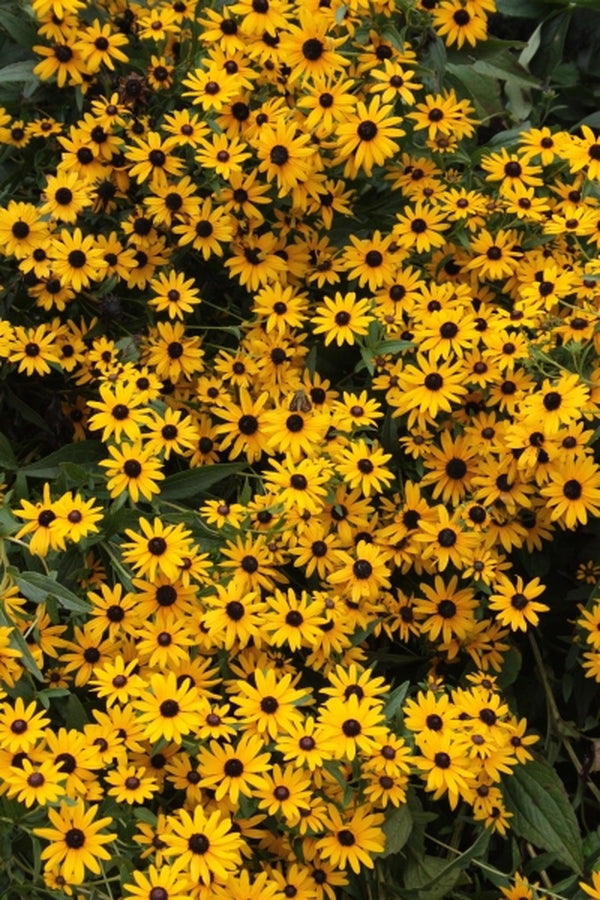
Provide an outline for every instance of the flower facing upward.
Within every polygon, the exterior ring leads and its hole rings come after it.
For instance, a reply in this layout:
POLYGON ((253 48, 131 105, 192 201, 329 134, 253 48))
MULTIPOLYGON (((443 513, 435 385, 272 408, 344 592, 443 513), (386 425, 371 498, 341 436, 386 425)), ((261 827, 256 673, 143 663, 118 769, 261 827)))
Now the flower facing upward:
POLYGON ((158 572, 175 581, 180 575, 191 550, 190 539, 190 532, 180 523, 176 525, 164 525, 157 516, 152 524, 142 516, 138 522, 143 534, 141 535, 130 529, 126 529, 126 534, 131 540, 122 544, 124 561, 132 566, 139 575, 154 578, 158 572))
POLYGON ((275 672, 271 670, 262 671, 257 670, 255 674, 255 686, 242 681, 236 682, 236 693, 233 699, 237 707, 236 714, 244 725, 255 733, 276 739, 280 733, 286 733, 290 726, 301 721, 302 713, 298 706, 304 700, 308 699, 306 692, 292 687, 292 675, 287 674, 278 679, 275 672))
POLYGON ((359 873, 361 865, 370 868, 374 867, 373 855, 383 852, 385 845, 385 835, 381 827, 384 820, 384 814, 371 812, 371 806, 359 806, 350 814, 342 815, 336 806, 330 803, 326 806, 328 811, 326 826, 329 833, 317 841, 317 848, 321 856, 335 867, 344 869, 349 866, 353 872, 359 873))
POLYGON ((231 830, 232 822, 217 810, 206 816, 201 805, 197 805, 191 814, 182 808, 176 814, 167 818, 164 830, 158 835, 165 846, 166 856, 176 858, 178 869, 186 872, 196 884, 210 885, 214 881, 222 884, 231 872, 235 871, 241 864, 241 851, 244 845, 243 837, 231 830))
POLYGON ((463 745, 457 745, 451 734, 434 733, 426 741, 420 744, 421 757, 416 757, 412 760, 416 768, 422 771, 422 777, 426 782, 426 790, 432 792, 434 799, 439 799, 446 792, 451 809, 455 809, 461 796, 465 796, 469 788, 469 784, 472 780, 469 761, 464 752, 463 745))
POLYGON ((198 770, 201 776, 200 785, 215 790, 215 800, 220 801, 226 797, 234 806, 238 807, 240 794, 246 797, 252 797, 256 788, 264 787, 264 776, 271 768, 271 755, 264 752, 264 743, 261 736, 244 733, 237 744, 220 744, 217 740, 212 740, 209 747, 202 747, 198 755, 198 770))
POLYGON ((349 115, 347 121, 338 124, 336 130, 337 141, 336 148, 339 161, 346 161, 343 177, 356 177, 361 168, 369 178, 375 165, 383 166, 384 162, 399 151, 397 140, 405 135, 405 131, 399 127, 402 121, 401 117, 392 115, 393 106, 381 103, 381 98, 377 95, 371 98, 368 107, 363 101, 358 101, 354 112, 349 115))
POLYGON ((161 470, 162 464, 149 447, 142 445, 140 440, 132 444, 124 443, 119 447, 112 445, 107 448, 111 458, 100 461, 99 465, 103 466, 106 470, 107 486, 112 498, 119 497, 124 491, 128 492, 133 501, 137 503, 141 497, 147 500, 151 500, 153 494, 160 493, 158 482, 166 477, 161 470))
POLYGON ((311 139, 309 134, 297 136, 295 124, 287 124, 280 118, 273 127, 267 126, 261 129, 258 142, 257 152, 260 160, 259 171, 265 172, 268 181, 276 181, 279 191, 279 197, 283 197, 289 194, 294 187, 308 178, 312 169, 311 159, 314 155, 314 149, 308 145, 311 139))
POLYGON ((371 301, 367 299, 356 299, 356 294, 352 292, 344 294, 336 292, 334 298, 324 297, 324 305, 317 307, 312 318, 315 334, 325 334, 324 340, 326 347, 334 341, 339 347, 345 343, 354 345, 356 337, 367 335, 369 324, 375 318, 370 313, 371 301))
POLYGON ((68 882, 79 885, 84 881, 86 869, 97 875, 101 872, 99 860, 110 860, 110 854, 104 845, 115 840, 118 835, 109 833, 100 833, 102 829, 113 822, 112 817, 95 818, 97 807, 91 806, 86 810, 82 799, 70 803, 62 802, 59 809, 48 809, 48 816, 53 827, 41 827, 34 830, 35 834, 51 842, 41 853, 41 858, 46 860, 48 869, 59 869, 68 882))
POLYGON ((183 736, 197 728, 201 723, 208 701, 200 696, 196 688, 191 688, 186 679, 179 687, 174 672, 170 672, 166 675, 155 673, 149 677, 149 689, 134 702, 135 708, 140 712, 139 721, 143 726, 145 739, 155 742, 161 739, 180 743, 183 736))
POLYGON ((88 405, 93 409, 99 410, 89 418, 89 427, 93 430, 103 429, 102 440, 107 441, 112 435, 118 444, 123 435, 133 441, 137 441, 140 437, 141 427, 148 424, 150 419, 149 414, 142 406, 142 401, 139 390, 134 382, 125 383, 119 382, 113 385, 105 381, 99 388, 100 400, 89 400, 88 405))
POLYGON ((525 584, 521 576, 517 576, 515 585, 506 575, 500 574, 496 580, 495 591, 490 597, 489 608, 496 611, 498 621, 502 624, 508 626, 514 631, 519 630, 526 631, 529 624, 535 626, 539 623, 538 613, 548 611, 550 607, 536 600, 544 591, 545 587, 537 577, 525 584))

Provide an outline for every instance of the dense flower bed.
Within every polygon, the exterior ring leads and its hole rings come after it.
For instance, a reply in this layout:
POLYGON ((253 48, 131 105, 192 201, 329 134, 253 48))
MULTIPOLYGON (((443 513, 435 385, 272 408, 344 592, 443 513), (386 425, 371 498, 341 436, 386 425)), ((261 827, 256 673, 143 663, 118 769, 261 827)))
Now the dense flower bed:
POLYGON ((507 127, 487 144, 483 99, 467 89, 472 62, 489 60, 482 74, 531 91, 539 85, 501 40, 486 38, 495 0, 243 1, 228 3, 34 0, 6 6, 6 72, 16 65, 19 95, 1 109, 0 310, 3 499, 0 625, 0 823, 5 863, 0 882, 5 897, 164 900, 311 900, 464 897, 600 897, 597 765, 594 760, 600 655, 596 516, 600 513, 598 310, 600 145, 592 128, 507 127), (579 724, 563 721, 560 702, 579 702, 579 724), (560 658, 562 701, 545 665, 560 658))

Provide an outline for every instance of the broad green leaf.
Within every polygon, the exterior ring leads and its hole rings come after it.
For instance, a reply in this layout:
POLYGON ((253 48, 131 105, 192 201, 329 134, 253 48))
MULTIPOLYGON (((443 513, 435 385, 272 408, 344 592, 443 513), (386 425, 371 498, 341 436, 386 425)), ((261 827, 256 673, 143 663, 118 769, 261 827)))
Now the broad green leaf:
POLYGON ((405 350, 413 348, 415 346, 413 342, 404 340, 390 340, 378 343, 374 349, 374 351, 377 355, 382 354, 403 352, 405 350))
POLYGON ((22 523, 18 522, 13 516, 8 506, 2 506, 0 509, 0 538, 6 535, 10 535, 17 531, 22 523))
POLYGON ((404 874, 404 881, 406 888, 413 890, 417 887, 419 900, 440 900, 448 896, 463 870, 467 868, 473 859, 483 857, 492 833, 487 829, 483 829, 472 845, 464 852, 448 859, 418 854, 412 854, 409 858, 404 874))
POLYGON ((403 704, 410 685, 410 681, 405 681, 391 692, 385 704, 384 711, 386 721, 388 721, 401 710, 403 704))
POLYGON ((164 500, 170 500, 193 497, 201 493, 226 478, 241 472, 247 467, 247 463, 222 463, 195 468, 169 476, 161 485, 160 498, 164 500))
POLYGON ((82 441, 68 444, 40 460, 21 467, 20 472, 28 477, 50 479, 57 478, 61 471, 61 463, 72 463, 93 464, 103 458, 106 454, 104 447, 100 442, 92 441, 82 441))
POLYGON ((10 64, 0 68, 0 83, 32 81, 39 82, 38 76, 33 74, 33 70, 34 60, 25 60, 10 64))
POLYGON ((143 807, 138 807, 133 810, 133 814, 136 819, 145 823, 153 827, 156 826, 157 820, 157 815, 150 810, 143 807))
POLYGON ((70 727, 81 730, 89 721, 87 714, 80 700, 75 694, 71 693, 66 704, 66 720, 70 727))
POLYGON ((473 63, 472 68, 478 73, 514 83, 519 84, 525 87, 540 88, 540 81, 528 73, 518 62, 510 57, 503 57, 490 60, 478 60, 473 63))
POLYGON ((381 857, 386 857, 399 852, 405 845, 409 838, 413 828, 413 821, 410 809, 406 803, 393 810, 382 826, 386 838, 384 851, 381 853, 381 857))
POLYGON ((540 19, 548 15, 548 5, 547 0, 497 0, 497 6, 498 12, 508 16, 527 18, 540 19))
POLYGON ((0 28, 8 33, 19 46, 31 50, 32 45, 36 42, 37 36, 37 32, 32 18, 26 14, 16 15, 10 12, 3 10, 0 19, 0 28))
POLYGON ((4 434, 0 433, 0 467, 9 470, 14 470, 17 466, 17 462, 11 444, 4 434))
POLYGON ((40 681, 43 681, 43 674, 34 659, 23 635, 19 629, 15 627, 13 623, 2 608, 0 608, 0 625, 11 628, 10 638, 9 639, 10 645, 21 653, 21 660, 23 664, 34 677, 40 681))
POLYGON ((490 118, 503 113, 503 106, 500 91, 500 85, 497 78, 482 74, 475 71, 473 65, 458 65, 448 63, 447 68, 448 74, 452 76, 467 90, 479 116, 483 118, 490 118))
POLYGON ((541 849, 552 852, 569 868, 581 873, 584 867, 582 840, 576 817, 563 784, 553 768, 545 761, 535 760, 516 768, 511 776, 503 780, 502 787, 507 809, 512 813, 511 828, 516 834, 541 849))
POLYGON ((37 572, 25 571, 16 575, 15 580, 20 590, 26 598, 35 603, 44 603, 49 595, 55 597, 61 606, 72 611, 82 613, 88 613, 91 609, 90 604, 75 594, 51 577, 37 572))

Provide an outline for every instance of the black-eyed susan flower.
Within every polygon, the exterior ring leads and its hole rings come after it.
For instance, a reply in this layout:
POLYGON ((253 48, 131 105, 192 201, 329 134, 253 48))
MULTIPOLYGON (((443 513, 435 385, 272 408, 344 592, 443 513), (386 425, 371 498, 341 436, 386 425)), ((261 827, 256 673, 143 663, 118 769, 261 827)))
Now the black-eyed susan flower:
POLYGON ((171 866, 163 864, 158 867, 152 863, 145 872, 133 869, 132 875, 135 883, 131 882, 125 882, 124 887, 127 891, 127 896, 134 900, 147 900, 151 897, 166 898, 170 900, 186 900, 189 896, 189 879, 185 873, 178 869, 175 865, 171 866))
POLYGON ((106 698, 107 709, 115 703, 127 704, 133 697, 138 697, 145 687, 143 679, 133 671, 139 667, 138 659, 136 658, 126 663, 122 655, 118 655, 115 659, 100 666, 94 667, 94 676, 89 683, 92 690, 100 697, 106 698))
POLYGON ((99 464, 106 469, 107 485, 111 497, 118 498, 125 490, 136 504, 141 497, 150 501, 160 490, 159 482, 165 478, 161 460, 156 457, 152 449, 138 440, 134 444, 123 443, 118 446, 112 445, 108 446, 109 459, 101 460, 99 464))
POLYGON ((334 758, 353 760, 357 754, 369 754, 377 743, 382 740, 387 732, 384 722, 384 717, 381 705, 367 698, 359 698, 355 692, 344 698, 333 697, 325 702, 319 717, 319 723, 324 739, 332 744, 334 758))
POLYGON ((259 171, 264 172, 268 181, 275 181, 279 190, 278 197, 287 196, 295 186, 307 179, 312 169, 312 158, 316 151, 309 145, 311 137, 307 134, 297 134, 295 125, 286 123, 282 117, 272 126, 265 126, 259 133, 257 145, 257 154, 260 160, 259 171))
POLYGON ((433 559, 437 570, 442 573, 450 563, 460 570, 466 567, 470 552, 475 546, 479 545, 481 540, 479 534, 468 530, 456 512, 451 516, 445 506, 437 506, 436 511, 437 515, 436 520, 430 521, 423 520, 419 524, 419 529, 414 537, 417 542, 427 545, 421 550, 423 560, 433 559))
POLYGON ((428 94, 422 102, 417 104, 415 109, 407 113, 407 117, 415 122, 415 130, 427 130, 429 140, 433 141, 440 136, 450 138, 459 139, 473 135, 475 122, 470 117, 474 110, 468 101, 459 101, 454 90, 450 90, 437 94, 428 94))
POLYGON ((163 138, 158 132, 150 131, 142 138, 134 138, 136 147, 130 147, 126 152, 126 158, 133 164, 128 173, 139 182, 149 181, 151 189, 156 185, 163 187, 167 184, 167 175, 176 176, 180 175, 184 162, 172 154, 175 141, 174 137, 163 138))
POLYGON ((571 173, 579 172, 585 169, 588 178, 594 180, 600 178, 600 144, 590 125, 581 125, 581 137, 572 135, 570 141, 565 141, 561 147, 561 158, 567 159, 571 173))
POLYGON ((419 586, 419 592, 425 596, 415 601, 415 612, 423 619, 420 623, 420 631, 434 641, 441 637, 442 641, 447 642, 453 638, 464 639, 475 623, 475 613, 478 603, 471 588, 458 589, 458 577, 454 574, 447 584, 440 576, 435 576, 433 587, 423 582, 419 586))
POLYGON ((49 47, 42 45, 34 45, 32 49, 39 56, 45 57, 42 61, 35 65, 33 71, 41 80, 46 81, 56 77, 57 84, 60 89, 66 84, 81 84, 88 73, 87 61, 84 57, 82 50, 78 45, 78 37, 75 30, 61 33, 58 41, 49 47))
POLYGON ((255 790, 254 795, 259 798, 259 809, 265 809, 269 815, 280 815, 286 823, 293 826, 299 823, 302 809, 306 809, 309 805, 311 800, 311 779, 293 764, 282 766, 275 764, 269 771, 263 774, 263 784, 255 790))
POLYGON ((124 561, 133 567, 139 575, 154 578, 159 572, 176 582, 184 564, 185 560, 190 554, 190 531, 184 528, 183 524, 164 525, 157 516, 152 523, 142 516, 138 524, 143 534, 139 534, 131 529, 126 529, 125 533, 131 540, 122 544, 124 561))
POLYGON ((155 456, 162 455, 165 460, 169 459, 172 453, 188 457, 197 443, 198 436, 194 423, 190 417, 178 410, 168 408, 161 414, 155 413, 148 424, 147 443, 148 448, 155 456))
POLYGON ((65 524, 57 518, 56 501, 51 501, 50 486, 46 481, 44 485, 42 499, 34 503, 24 499, 20 502, 23 509, 15 510, 15 515, 27 521, 14 536, 18 539, 30 534, 29 548, 31 553, 45 557, 50 550, 61 550, 65 548, 66 534, 65 524))
POLYGON ((79 51, 86 64, 87 71, 93 74, 99 71, 103 65, 111 70, 115 70, 115 62, 128 62, 128 56, 121 49, 129 43, 126 35, 112 30, 109 23, 101 24, 100 20, 96 18, 91 24, 87 26, 73 46, 75 51, 79 51))
POLYGON ((154 368, 158 376, 176 383, 181 377, 189 379, 204 369, 203 359, 204 355, 200 337, 187 335, 185 326, 180 322, 159 322, 148 336, 145 357, 148 365, 154 368))
POLYGON ((367 335, 369 324, 374 319, 370 313, 371 303, 368 299, 357 299, 356 293, 350 292, 343 294, 337 291, 333 298, 325 296, 323 304, 317 307, 312 318, 315 334, 325 334, 324 341, 326 346, 334 342, 339 346, 346 343, 351 345, 355 343, 356 337, 367 335))
POLYGON ((211 255, 223 256, 222 244, 230 241, 233 236, 233 225, 230 217, 219 205, 213 209, 213 204, 210 198, 206 198, 194 213, 187 221, 177 224, 173 228, 173 232, 178 235, 178 243, 183 246, 189 244, 200 252, 205 260, 209 259, 211 255))
POLYGON ((136 645, 136 652, 142 664, 147 664, 150 668, 163 671, 172 670, 189 660, 188 648, 193 644, 193 638, 190 624, 184 619, 177 618, 176 614, 165 609, 152 621, 145 623, 138 628, 139 639, 136 645))
POLYGON ((167 857, 176 857, 179 871, 185 870, 195 883, 206 885, 215 880, 221 883, 227 879, 229 873, 237 870, 241 863, 241 851, 244 844, 243 838, 231 828, 231 819, 217 810, 206 814, 200 806, 196 806, 191 814, 182 808, 175 814, 167 817, 164 830, 159 835, 164 844, 167 857))
POLYGON ((463 5, 462 0, 447 0, 436 5, 433 11, 433 26, 449 47, 456 44, 459 49, 466 43, 474 47, 478 41, 484 41, 487 36, 487 18, 476 9, 468 5, 463 5))
POLYGON ((267 598, 268 608, 264 610, 262 626, 270 644, 276 647, 287 645, 291 651, 298 650, 302 647, 313 648, 318 641, 321 626, 327 622, 324 616, 325 606, 319 594, 311 595, 304 591, 298 595, 292 588, 284 590, 275 589, 273 595, 267 598))
POLYGON ((327 806, 328 813, 326 823, 327 835, 318 839, 316 846, 322 858, 337 868, 351 868, 353 872, 358 873, 361 867, 374 868, 373 855, 382 852, 385 846, 385 836, 381 826, 384 820, 383 813, 373 812, 370 805, 358 806, 353 812, 342 815, 334 804, 330 803, 327 806))
POLYGON ((19 766, 13 766, 2 776, 7 788, 7 797, 16 799, 27 807, 53 805, 57 804, 64 796, 64 782, 67 776, 51 759, 45 759, 35 765, 29 758, 24 758, 19 766))
POLYGON ((198 757, 198 770, 201 777, 199 784, 215 790, 215 797, 219 801, 228 796, 233 806, 238 806, 240 794, 246 797, 251 797, 255 789, 264 786, 264 775, 271 769, 271 758, 269 753, 264 752, 264 742, 260 736, 244 733, 236 744, 228 743, 222 744, 212 739, 209 746, 201 748, 198 757))
POLYGON ((19 201, 10 200, 5 208, 0 209, 0 237, 2 253, 7 256, 13 255, 22 260, 37 247, 47 247, 50 234, 48 224, 41 219, 39 212, 33 204, 19 201))
POLYGON ((18 364, 17 371, 24 372, 28 377, 34 374, 45 375, 51 371, 51 364, 59 364, 58 349, 56 343, 56 334, 43 323, 33 327, 26 327, 16 324, 10 335, 6 355, 9 361, 18 364))
POLYGON ((260 235, 251 234, 247 236, 241 236, 233 242, 232 249, 233 255, 225 261, 225 265, 230 271, 231 275, 237 278, 241 285, 252 291, 256 291, 262 286, 277 279, 286 271, 286 263, 277 252, 277 239, 274 234, 267 232, 260 235))
POLYGON ((389 565, 390 551, 359 539, 353 554, 345 551, 340 551, 340 566, 328 575, 328 582, 336 586, 336 590, 349 597, 354 604, 359 604, 361 600, 375 600, 381 590, 390 588, 390 569, 389 565))
POLYGON ((292 674, 286 674, 278 678, 276 672, 272 670, 256 670, 254 685, 237 679, 235 683, 232 699, 236 707, 235 714, 250 732, 276 739, 280 733, 287 733, 289 726, 300 722, 302 718, 301 704, 310 700, 310 692, 293 687, 292 674))
POLYGON ((198 692, 194 685, 192 688, 186 680, 179 686, 175 675, 172 671, 165 675, 155 671, 148 680, 146 690, 134 701, 134 705, 139 714, 139 723, 143 728, 145 739, 154 742, 162 739, 179 743, 182 737, 194 730, 201 720, 201 714, 207 702, 198 692))
POLYGON ((149 413, 144 407, 135 383, 117 383, 113 385, 108 382, 103 382, 99 388, 100 400, 89 400, 89 406, 93 409, 99 410, 89 418, 89 427, 93 430, 102 430, 102 440, 106 441, 113 436, 118 443, 123 436, 134 442, 140 440, 141 428, 149 422, 149 413))
POLYGON ((549 483, 540 489, 540 494, 546 499, 546 503, 551 511, 550 519, 570 529, 575 527, 578 523, 587 524, 589 514, 595 516, 600 515, 600 472, 594 460, 588 456, 578 459, 558 460, 549 468, 549 483))
POLYGON ((106 774, 105 779, 110 786, 107 791, 107 796, 114 796, 117 803, 134 804, 142 803, 153 796, 158 791, 158 783, 152 775, 147 773, 145 767, 128 766, 123 764, 106 774))
POLYGON ((195 192, 196 188, 187 174, 175 183, 167 182, 161 185, 154 185, 152 196, 145 197, 143 202, 155 225, 169 225, 179 221, 185 217, 197 215, 200 205, 200 200, 195 192))
POLYGON ((408 421, 410 427, 420 419, 427 421, 436 418, 439 412, 450 412, 453 403, 457 403, 467 391, 464 381, 462 366, 459 362, 439 361, 430 355, 417 353, 416 364, 409 364, 403 369, 398 378, 398 391, 389 397, 389 402, 395 409, 394 415, 409 414, 408 421))
POLYGON ((536 599, 545 591, 545 587, 537 577, 525 583, 521 576, 517 576, 515 583, 504 574, 500 573, 494 585, 494 591, 490 597, 489 608, 495 611, 497 618, 500 623, 509 627, 514 631, 519 630, 526 631, 529 625, 537 626, 539 620, 538 613, 548 611, 549 607, 536 599))
POLYGON ((421 742, 420 747, 422 756, 417 756, 412 760, 415 767, 422 772, 421 776, 426 782, 426 790, 433 793, 435 800, 447 793, 450 808, 455 809, 461 797, 466 796, 472 776, 470 764, 464 750, 464 745, 455 741, 452 734, 442 734, 438 732, 428 736, 426 741, 421 742))
POLYGON ((358 100, 354 111, 348 117, 347 121, 338 123, 336 130, 336 155, 340 162, 345 161, 344 177, 355 177, 362 169, 369 178, 375 165, 381 166, 399 150, 397 140, 405 135, 405 131, 400 126, 402 121, 401 117, 393 115, 393 107, 388 104, 382 104, 380 96, 375 94, 368 104, 358 100))
POLYGON ((59 809, 48 809, 48 817, 52 827, 41 827, 34 829, 37 835, 50 842, 41 852, 41 858, 46 861, 46 866, 50 869, 59 867, 65 878, 73 884, 80 884, 84 881, 86 870, 98 875, 101 871, 100 861, 110 860, 110 854, 105 845, 114 842, 117 834, 104 832, 103 829, 112 824, 113 820, 110 816, 96 818, 97 806, 86 807, 80 798, 71 803, 61 802, 59 809))
POLYGON ((391 460, 391 454, 384 453, 377 442, 370 445, 361 437, 342 449, 334 458, 335 470, 342 475, 346 483, 351 489, 358 488, 364 496, 368 498, 374 493, 380 492, 384 487, 388 487, 393 480, 393 474, 386 464, 391 460))
POLYGON ((21 697, 17 697, 13 703, 8 701, 0 704, 0 746, 12 753, 27 752, 40 741, 49 722, 43 711, 38 711, 36 702, 32 701, 26 705, 21 697))

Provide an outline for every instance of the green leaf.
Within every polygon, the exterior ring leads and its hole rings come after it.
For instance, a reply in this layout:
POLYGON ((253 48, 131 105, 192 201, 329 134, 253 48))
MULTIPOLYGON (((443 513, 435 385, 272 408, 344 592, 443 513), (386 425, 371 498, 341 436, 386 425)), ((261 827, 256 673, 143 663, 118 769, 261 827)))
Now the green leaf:
POLYGON ((38 76, 33 73, 34 60, 23 60, 25 61, 16 62, 0 68, 0 83, 32 81, 39 82, 38 76))
POLYGON ((104 447, 100 442, 92 441, 82 441, 68 444, 40 460, 20 468, 20 473, 29 477, 49 479, 57 478, 61 472, 61 463, 82 463, 88 466, 97 462, 106 455, 104 447))
POLYGON ((409 805, 405 804, 393 810, 382 826, 385 836, 385 848, 381 855, 383 858, 399 852, 405 845, 409 838, 413 828, 413 821, 409 805))
POLYGON ((10 645, 21 653, 21 660, 23 664, 32 675, 40 681, 43 681, 43 674, 34 659, 24 637, 19 629, 13 626, 15 625, 6 614, 4 609, 0 608, 0 625, 11 628, 10 639, 10 645))
POLYGON ((584 866, 582 841, 575 815, 562 782, 552 767, 543 760, 535 760, 516 768, 511 776, 503 780, 502 787, 507 809, 512 813, 511 828, 515 834, 525 839, 537 847, 555 854, 570 869, 582 873, 584 866))
POLYGON ((157 817, 155 813, 148 809, 143 807, 138 807, 133 810, 133 814, 136 819, 145 823, 153 827, 155 827, 157 823, 157 817))
POLYGON ((169 476, 161 485, 160 499, 169 500, 194 497, 226 478, 239 473, 248 467, 246 463, 222 463, 195 468, 169 476))
POLYGON ((4 536, 12 534, 17 531, 21 524, 14 518, 8 506, 0 507, 0 539, 4 536))
POLYGON ((17 16, 7 11, 3 10, 0 22, 0 28, 8 33, 13 40, 20 46, 30 50, 32 46, 36 41, 37 33, 33 20, 29 15, 23 14, 17 16))
POLYGON ((497 8, 498 12, 508 16, 538 19, 545 17, 548 13, 548 6, 546 0, 497 0, 497 8))
POLYGON ((525 68, 509 55, 508 55, 489 60, 477 60, 472 64, 472 68, 477 72, 483 75, 488 75, 495 78, 512 82, 527 87, 540 88, 540 83, 538 79, 528 73, 525 68))
POLYGON ((405 681, 393 690, 390 694, 386 702, 384 709, 384 714, 387 722, 388 721, 401 710, 410 685, 410 681, 405 681))
POLYGON ((71 693, 67 702, 66 715, 66 720, 70 727, 82 730, 83 726, 87 724, 89 720, 86 712, 80 700, 75 694, 71 693))
POLYGON ((15 580, 20 590, 26 598, 35 603, 44 603, 49 595, 55 597, 61 606, 72 611, 87 614, 91 608, 90 604, 63 586, 50 576, 30 571, 25 571, 16 575, 15 580))
POLYGON ((413 348, 415 346, 413 342, 404 340, 389 340, 378 343, 374 349, 374 353, 377 355, 391 353, 396 353, 413 348))
POLYGON ((446 70, 468 93, 476 109, 478 115, 484 119, 503 114, 503 105, 501 97, 499 82, 497 78, 477 73, 472 65, 458 65, 449 63, 446 70))
POLYGON ((4 469, 13 470, 17 468, 17 461, 10 443, 4 434, 0 433, 0 466, 4 469))
POLYGON ((411 855, 404 871, 404 882, 407 888, 413 890, 417 887, 419 900, 440 900, 448 896, 463 870, 467 868, 473 859, 484 856, 491 834, 490 830, 484 829, 480 833, 472 845, 465 852, 448 859, 419 854, 411 855))

